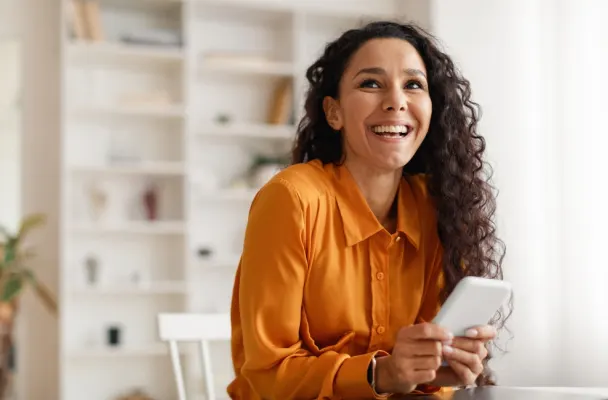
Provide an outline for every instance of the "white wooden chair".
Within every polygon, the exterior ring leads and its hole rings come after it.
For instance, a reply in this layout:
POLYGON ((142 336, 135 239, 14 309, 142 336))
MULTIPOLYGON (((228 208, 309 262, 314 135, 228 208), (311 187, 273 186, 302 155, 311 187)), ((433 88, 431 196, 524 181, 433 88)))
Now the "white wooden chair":
POLYGON ((198 342, 199 346, 201 362, 205 384, 207 400, 216 400, 216 395, 208 342, 216 340, 229 340, 231 335, 230 315, 226 314, 200 314, 178 313, 160 313, 157 318, 160 340, 168 342, 170 354, 179 400, 186 400, 185 381, 177 342, 198 342))

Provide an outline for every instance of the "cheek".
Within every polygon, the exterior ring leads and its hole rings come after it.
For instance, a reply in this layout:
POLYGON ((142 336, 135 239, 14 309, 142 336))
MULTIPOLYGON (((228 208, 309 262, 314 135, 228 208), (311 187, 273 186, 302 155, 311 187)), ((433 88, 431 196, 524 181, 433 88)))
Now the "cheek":
POLYGON ((377 106, 377 97, 372 94, 360 92, 347 97, 343 103, 343 113, 347 118, 347 120, 354 121, 359 121, 363 120, 373 113, 377 106))
POLYGON ((418 121, 421 126, 429 127, 431 117, 432 113, 432 102, 429 96, 422 98, 418 99, 410 105, 410 109, 412 113, 418 121))

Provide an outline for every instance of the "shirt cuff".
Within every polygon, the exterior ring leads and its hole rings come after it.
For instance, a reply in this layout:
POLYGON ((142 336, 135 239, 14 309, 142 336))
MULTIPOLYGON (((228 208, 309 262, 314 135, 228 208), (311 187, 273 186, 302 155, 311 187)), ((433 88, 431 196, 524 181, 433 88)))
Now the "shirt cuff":
POLYGON ((421 384, 416 387, 414 391, 411 392, 411 394, 419 394, 421 395, 436 394, 445 390, 444 389, 443 387, 425 384, 421 384))
POLYGON ((380 351, 351 357, 345 360, 338 371, 335 382, 336 393, 339 397, 347 399, 350 398, 360 398, 387 399, 390 394, 377 394, 372 388, 367 379, 367 372, 372 358, 380 356, 387 356, 388 353, 380 351))

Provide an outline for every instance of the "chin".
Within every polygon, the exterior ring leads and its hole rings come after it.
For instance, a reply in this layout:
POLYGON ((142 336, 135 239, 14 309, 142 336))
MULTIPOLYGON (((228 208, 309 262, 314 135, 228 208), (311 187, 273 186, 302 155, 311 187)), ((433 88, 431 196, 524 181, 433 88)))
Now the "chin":
POLYGON ((402 157, 398 159, 387 159, 379 160, 376 164, 379 168, 379 169, 383 170, 387 172, 394 172, 402 169, 412 158, 403 159, 402 157))
POLYGON ((414 154, 408 154, 406 155, 402 153, 398 154, 388 155, 379 160, 379 162, 385 169, 390 170, 394 170, 401 169, 410 162, 414 154))

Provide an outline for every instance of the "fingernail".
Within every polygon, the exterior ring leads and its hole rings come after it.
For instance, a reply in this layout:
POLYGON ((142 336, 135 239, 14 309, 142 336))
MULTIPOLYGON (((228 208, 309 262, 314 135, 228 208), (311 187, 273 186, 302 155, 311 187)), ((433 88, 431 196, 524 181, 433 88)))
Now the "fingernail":
POLYGON ((447 354, 449 354, 453 352, 453 348, 451 346, 447 345, 445 346, 443 346, 443 351, 447 354))
POLYGON ((444 346, 445 345, 448 346, 452 344, 453 341, 452 340, 449 340, 442 342, 444 346))
POLYGON ((478 335, 478 331, 475 329, 470 329, 465 332, 465 333, 467 337, 473 338, 477 336, 478 335))
POLYGON ((454 337, 454 336, 452 332, 448 332, 448 339, 446 340, 451 341, 454 337))

